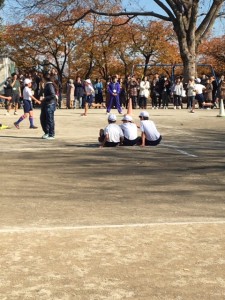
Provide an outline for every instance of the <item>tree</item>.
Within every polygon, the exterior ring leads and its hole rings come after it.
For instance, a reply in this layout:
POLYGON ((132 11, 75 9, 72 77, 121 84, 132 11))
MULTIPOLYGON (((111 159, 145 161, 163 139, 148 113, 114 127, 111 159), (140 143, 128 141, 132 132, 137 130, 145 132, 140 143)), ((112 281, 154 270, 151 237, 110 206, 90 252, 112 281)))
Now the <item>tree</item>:
POLYGON ((48 60, 48 65, 56 69, 60 79, 62 82, 63 73, 70 54, 76 43, 75 34, 75 30, 67 26, 58 26, 58 23, 55 23, 54 18, 51 18, 44 15, 35 15, 27 18, 27 21, 20 24, 12 25, 8 25, 4 34, 4 39, 8 49, 8 54, 13 60, 17 62, 18 67, 28 67, 45 66, 48 60))
POLYGON ((222 36, 218 37, 212 37, 206 41, 202 43, 199 50, 201 55, 200 58, 202 63, 212 64, 217 71, 217 73, 221 74, 225 72, 225 35, 222 36))
POLYGON ((166 22, 162 21, 152 21, 143 24, 143 22, 136 24, 133 21, 130 27, 130 31, 131 39, 133 44, 132 49, 140 56, 144 58, 144 63, 145 65, 143 75, 145 76, 148 68, 147 66, 148 64, 169 63, 172 65, 180 61, 180 57, 179 52, 177 47, 177 43, 176 36, 174 39, 174 34, 172 29, 170 25, 166 22))
MULTIPOLYGON (((168 22, 172 23, 173 27, 178 39, 180 53, 184 67, 184 76, 186 80, 191 76, 196 76, 196 59, 199 45, 211 29, 216 19, 220 14, 224 0, 213 0, 204 7, 209 7, 207 11, 201 10, 200 6, 201 2, 200 0, 167 0, 163 1, 157 0, 152 0, 163 12, 163 14, 152 11, 145 12, 129 11, 121 11, 116 13, 112 13, 108 11, 101 11, 94 9, 90 9, 89 12, 105 16, 127 16, 127 19, 133 18, 139 16, 148 16, 155 17, 168 22)), ((207 1, 202 1, 203 6, 205 2, 207 1)))

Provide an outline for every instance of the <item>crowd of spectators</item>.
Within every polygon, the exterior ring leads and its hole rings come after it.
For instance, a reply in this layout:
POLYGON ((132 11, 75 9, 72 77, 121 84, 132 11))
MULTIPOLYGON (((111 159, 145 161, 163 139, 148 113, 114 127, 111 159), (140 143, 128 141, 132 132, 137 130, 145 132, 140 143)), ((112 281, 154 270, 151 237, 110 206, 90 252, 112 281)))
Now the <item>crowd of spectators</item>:
MULTIPOLYGON (((218 108, 220 100, 225 98, 225 80, 223 74, 218 80, 213 76, 202 75, 201 78, 190 78, 188 83, 184 83, 183 76, 177 76, 173 82, 168 76, 162 76, 156 74, 139 78, 133 75, 126 78, 121 78, 117 75, 110 77, 105 81, 97 77, 93 82, 90 78, 84 80, 79 76, 74 80, 70 78, 64 87, 60 81, 57 72, 53 69, 50 74, 54 85, 57 97, 57 108, 61 108, 65 106, 68 109, 85 109, 84 115, 86 115, 87 109, 91 107, 105 108, 108 113, 112 107, 117 108, 120 113, 122 108, 127 108, 129 99, 132 99, 132 109, 145 109, 148 107, 154 109, 167 109, 170 107, 177 109, 188 108, 193 113, 196 107, 201 109, 208 108, 218 108), (112 96, 111 85, 117 88, 116 95, 112 96)), ((17 109, 23 105, 22 92, 24 87, 23 82, 26 77, 32 80, 32 87, 33 94, 36 99, 40 99, 44 89, 43 76, 42 72, 34 72, 28 74, 20 75, 13 73, 6 81, 4 85, 4 95, 7 97, 13 97, 11 101, 5 100, 6 115, 12 108, 17 115, 17 109)), ((34 107, 38 104, 33 103, 34 107)))
MULTIPOLYGON (((215 76, 208 76, 204 75, 200 78, 191 77, 187 83, 184 83, 184 80, 182 76, 176 77, 173 83, 167 76, 159 76, 159 74, 155 74, 152 78, 145 76, 141 79, 134 76, 130 76, 125 79, 115 76, 108 78, 105 84, 98 78, 92 83, 93 89, 93 102, 99 104, 106 103, 107 112, 109 112, 112 106, 118 109, 118 100, 120 107, 127 108, 128 99, 132 99, 132 109, 145 109, 150 106, 153 109, 168 109, 170 107, 177 109, 188 108, 192 113, 196 107, 201 109, 218 108, 221 97, 224 99, 224 86, 225 82, 223 76, 216 80, 215 76), (116 92, 118 97, 114 97, 113 102, 110 96, 110 87, 113 81, 115 84, 115 77, 117 82, 119 85, 119 91, 116 92)), ((66 108, 83 108, 85 101, 85 85, 79 76, 74 82, 71 78, 67 84, 67 95, 66 108)))

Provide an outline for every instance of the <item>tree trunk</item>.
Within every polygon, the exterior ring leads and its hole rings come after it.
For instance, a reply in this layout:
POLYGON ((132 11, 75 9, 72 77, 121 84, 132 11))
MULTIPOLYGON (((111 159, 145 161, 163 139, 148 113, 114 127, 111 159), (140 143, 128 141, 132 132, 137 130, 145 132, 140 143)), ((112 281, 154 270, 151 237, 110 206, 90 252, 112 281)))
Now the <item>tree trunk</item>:
POLYGON ((193 76, 196 77, 196 66, 197 48, 198 42, 195 37, 194 30, 191 32, 187 32, 184 30, 180 30, 181 25, 175 28, 175 32, 176 32, 179 44, 180 53, 183 64, 184 72, 183 70, 184 82, 188 84, 188 80, 193 76))
POLYGON ((144 72, 143 76, 145 77, 147 73, 148 68, 147 64, 148 65, 150 60, 151 54, 150 55, 146 55, 145 58, 145 65, 144 70, 143 74, 144 72))
POLYGON ((183 54, 182 58, 184 70, 183 77, 184 75, 184 82, 187 83, 188 83, 188 81, 192 76, 196 77, 197 76, 196 69, 196 62, 195 55, 193 58, 193 55, 189 55, 185 56, 183 54))

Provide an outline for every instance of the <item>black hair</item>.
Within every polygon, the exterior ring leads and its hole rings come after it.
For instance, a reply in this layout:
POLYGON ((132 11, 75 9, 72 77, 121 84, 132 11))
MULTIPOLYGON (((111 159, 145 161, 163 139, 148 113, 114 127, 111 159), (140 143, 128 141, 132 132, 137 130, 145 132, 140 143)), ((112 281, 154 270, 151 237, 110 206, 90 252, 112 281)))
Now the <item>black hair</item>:
POLYGON ((49 72, 48 71, 43 73, 43 78, 48 81, 51 80, 51 76, 49 72))

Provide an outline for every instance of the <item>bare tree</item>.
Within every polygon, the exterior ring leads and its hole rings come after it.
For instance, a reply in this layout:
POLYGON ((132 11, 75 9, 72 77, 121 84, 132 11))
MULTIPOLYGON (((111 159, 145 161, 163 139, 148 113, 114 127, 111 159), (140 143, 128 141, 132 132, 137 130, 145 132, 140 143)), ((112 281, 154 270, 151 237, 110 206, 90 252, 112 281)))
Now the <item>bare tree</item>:
POLYGON ((186 79, 196 75, 196 58, 199 45, 206 35, 212 28, 217 17, 221 16, 222 12, 221 11, 225 0, 212 0, 208 1, 192 0, 167 0, 163 1, 157 0, 152 0, 163 12, 162 14, 155 11, 122 11, 115 13, 94 9, 90 9, 89 12, 105 16, 112 16, 116 17, 121 16, 127 16, 128 19, 139 16, 148 16, 155 17, 173 24, 173 28, 177 36, 179 44, 180 53, 184 67, 184 76, 186 79), (208 8, 207 11, 201 10, 201 5, 205 5, 208 8))

